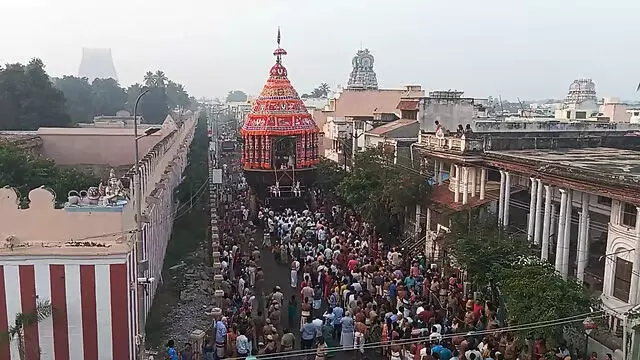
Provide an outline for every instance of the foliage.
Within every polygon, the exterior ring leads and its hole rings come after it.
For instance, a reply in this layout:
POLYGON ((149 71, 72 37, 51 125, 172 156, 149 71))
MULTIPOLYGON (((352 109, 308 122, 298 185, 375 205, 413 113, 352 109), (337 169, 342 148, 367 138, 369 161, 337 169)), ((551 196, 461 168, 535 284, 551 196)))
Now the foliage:
POLYGON ((39 349, 26 349, 26 344, 24 330, 46 319, 51 316, 53 312, 53 308, 51 304, 48 300, 44 301, 38 299, 34 311, 29 313, 16 313, 14 324, 10 326, 3 337, 6 342, 17 341, 18 345, 19 357, 22 360, 27 358, 27 352, 34 352, 39 355, 39 349))
POLYGON ((83 78, 72 76, 66 76, 66 75, 61 78, 55 78, 53 82, 56 88, 60 90, 63 93, 66 100, 66 111, 69 113, 72 123, 77 123, 90 122, 95 114, 94 108, 94 101, 95 97, 92 86, 84 76, 83 78))
POLYGON ((234 91, 229 91, 229 92, 226 97, 226 102, 242 102, 247 101, 248 97, 246 93, 240 90, 232 90, 234 91))
POLYGON ((127 99, 127 95, 124 89, 120 87, 116 80, 110 78, 108 79, 94 79, 91 85, 94 98, 93 101, 93 109, 94 115, 115 115, 117 111, 123 110, 127 99))
POLYGON ((189 108, 192 104, 192 100, 182 84, 176 83, 170 80, 168 80, 166 88, 167 97, 167 101, 170 108, 189 108))
POLYGON ((321 83, 319 86, 314 89, 311 93, 302 95, 301 98, 320 98, 327 97, 331 89, 327 83, 321 83))
POLYGON ((26 65, 18 63, 6 65, 4 69, 0 68, 0 118, 0 130, 35 130, 42 126, 57 127, 71 125, 71 120, 65 109, 65 98, 61 91, 55 88, 45 70, 43 62, 39 59, 33 59, 26 65))
MULTIPOLYGON (((492 291, 491 295, 494 302, 501 293, 509 318, 510 325, 525 324, 562 318, 587 313, 593 302, 580 284, 572 280, 566 281, 557 273, 552 265, 541 261, 534 255, 525 237, 511 234, 498 227, 496 218, 482 209, 476 210, 469 209, 453 219, 452 232, 445 237, 443 245, 446 251, 460 266, 466 270, 475 289, 480 290, 488 288, 492 291)), ((561 327, 544 327, 524 332, 526 337, 533 338, 537 334, 550 340, 562 332, 561 327)))
POLYGON ((325 193, 334 193, 339 185, 343 180, 347 174, 336 162, 330 160, 325 158, 321 158, 320 162, 317 167, 317 171, 315 185, 319 190, 325 193))
POLYGON ((504 271, 510 267, 519 256, 530 253, 527 241, 523 237, 506 233, 497 227, 497 220, 491 215, 481 210, 474 210, 470 209, 461 213, 453 219, 452 232, 444 238, 444 248, 455 260, 460 266, 468 271, 470 279, 476 289, 487 285, 494 284, 502 278, 504 271))
POLYGON ((398 235, 399 231, 398 225, 406 207, 412 207, 426 198, 429 188, 423 176, 401 168, 393 164, 393 155, 377 148, 373 148, 357 154, 354 168, 341 180, 336 189, 336 194, 350 205, 368 221, 374 224, 381 233, 387 233, 398 235))
POLYGON ((77 190, 86 189, 91 186, 97 186, 100 180, 93 175, 84 173, 75 169, 56 167, 53 161, 29 153, 14 147, 6 146, 0 146, 0 187, 9 186, 17 189, 21 198, 21 203, 24 207, 28 202, 28 193, 33 189, 42 186, 49 188, 56 194, 56 203, 61 204, 66 201, 68 192, 72 190, 77 190))
POLYGON ((156 124, 162 124, 168 115, 169 110, 169 106, 167 94, 166 84, 168 80, 163 71, 158 70, 154 73, 148 70, 145 74, 144 79, 144 86, 151 90, 140 100, 141 114, 143 115, 145 123, 156 124))
MULTIPOLYGON (((505 300, 509 315, 511 325, 524 324, 561 319, 581 314, 590 313, 590 307, 596 304, 579 283, 573 280, 565 280, 557 273, 552 265, 534 258, 532 259, 523 257, 511 267, 500 284, 501 288, 506 295, 505 300)), ((562 334, 562 326, 546 327, 525 331, 530 339, 537 335, 546 338, 556 338, 562 334)), ((580 322, 580 318, 577 323, 581 326, 580 322)))

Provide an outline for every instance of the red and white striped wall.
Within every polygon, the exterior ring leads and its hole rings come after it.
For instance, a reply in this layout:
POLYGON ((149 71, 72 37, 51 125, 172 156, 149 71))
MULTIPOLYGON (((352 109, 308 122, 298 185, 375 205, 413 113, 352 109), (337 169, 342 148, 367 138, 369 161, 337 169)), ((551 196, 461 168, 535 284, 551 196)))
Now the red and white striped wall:
MULTIPOLYGON (((66 257, 42 259, 12 256, 0 258, 0 333, 5 333, 14 323, 16 314, 33 312, 38 300, 49 300, 53 308, 53 315, 33 326, 24 329, 26 360, 110 360, 133 359, 137 324, 135 298, 137 292, 128 285, 135 279, 134 267, 130 266, 133 253, 116 257, 105 256, 82 259, 75 257, 66 257)), ((0 359, 19 360, 18 341, 0 342, 0 359)))

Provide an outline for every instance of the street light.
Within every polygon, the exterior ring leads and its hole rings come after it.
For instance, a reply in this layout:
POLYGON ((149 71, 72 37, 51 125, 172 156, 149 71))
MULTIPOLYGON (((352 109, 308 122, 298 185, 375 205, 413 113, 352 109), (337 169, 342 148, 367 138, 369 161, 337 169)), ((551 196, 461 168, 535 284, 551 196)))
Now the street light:
MULTIPOLYGON (((148 128, 142 136, 138 136, 137 111, 138 104, 143 96, 150 92, 150 88, 145 88, 137 97, 134 106, 133 116, 134 118, 134 132, 135 154, 134 160, 135 168, 135 210, 136 232, 136 264, 138 272, 138 276, 140 279, 141 265, 143 258, 142 229, 141 202, 142 197, 141 190, 141 177, 138 140, 143 137, 157 132, 160 128, 148 128)), ((138 294, 138 316, 140 329, 139 340, 140 338, 139 359, 144 358, 145 344, 145 327, 144 292, 139 289, 138 294)), ((139 282, 137 286, 142 286, 139 282)))

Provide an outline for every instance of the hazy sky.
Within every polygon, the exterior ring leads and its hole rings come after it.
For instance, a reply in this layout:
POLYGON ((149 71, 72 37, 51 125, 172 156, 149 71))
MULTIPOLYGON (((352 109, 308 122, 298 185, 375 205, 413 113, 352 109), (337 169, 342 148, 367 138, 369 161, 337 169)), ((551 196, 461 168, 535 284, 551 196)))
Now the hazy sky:
POLYGON ((277 26, 282 28, 282 46, 289 54, 284 61, 294 85, 300 93, 309 91, 318 83, 327 82, 332 88, 347 81, 353 55, 362 46, 370 49, 375 57, 375 67, 380 87, 398 87, 408 84, 420 84, 426 89, 460 89, 473 96, 502 95, 505 99, 563 97, 571 80, 580 77, 592 77, 596 83, 599 96, 618 96, 624 99, 638 99, 635 88, 640 78, 640 40, 639 0, 370 0, 173 0, 20 0, 3 2, 0 26, 0 63, 28 61, 32 57, 42 57, 51 76, 77 73, 82 47, 111 47, 121 84, 127 85, 141 81, 145 70, 163 69, 169 78, 185 84, 190 93, 197 96, 219 96, 236 87, 254 95, 261 89, 273 60, 277 26))

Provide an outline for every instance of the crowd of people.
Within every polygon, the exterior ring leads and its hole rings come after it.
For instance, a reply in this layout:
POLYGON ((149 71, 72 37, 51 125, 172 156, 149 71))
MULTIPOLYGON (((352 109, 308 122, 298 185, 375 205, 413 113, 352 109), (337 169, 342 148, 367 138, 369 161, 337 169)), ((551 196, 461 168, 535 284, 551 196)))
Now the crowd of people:
MULTIPOLYGON (((403 249, 387 244, 373 226, 363 221, 350 209, 317 198, 318 208, 301 210, 260 208, 254 218, 250 216, 247 202, 248 192, 238 161, 233 161, 225 167, 226 184, 224 188, 220 253, 224 279, 221 286, 225 296, 214 311, 211 330, 202 350, 204 359, 240 358, 278 356, 322 360, 332 356, 373 357, 396 360, 541 360, 548 353, 543 339, 537 339, 530 349, 508 331, 496 331, 502 324, 497 320, 495 305, 468 297, 459 274, 454 273, 444 276, 441 270, 422 255, 403 254, 403 249), (272 256, 281 267, 288 267, 290 277, 274 288, 265 288, 265 276, 276 276, 264 272, 261 266, 263 256, 272 256)), ((567 358, 561 350, 555 356, 560 359, 567 358)))

